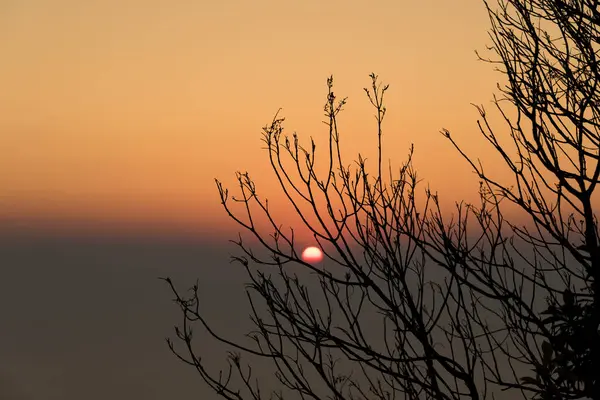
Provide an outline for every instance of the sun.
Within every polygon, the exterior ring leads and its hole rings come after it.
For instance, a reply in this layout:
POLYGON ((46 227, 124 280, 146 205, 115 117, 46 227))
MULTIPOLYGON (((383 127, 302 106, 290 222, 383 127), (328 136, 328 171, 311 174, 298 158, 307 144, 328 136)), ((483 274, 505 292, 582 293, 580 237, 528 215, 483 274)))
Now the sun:
POLYGON ((323 258, 323 254, 321 250, 317 247, 313 246, 308 246, 310 247, 305 248, 302 254, 302 259, 307 262, 318 262, 322 260, 323 258))

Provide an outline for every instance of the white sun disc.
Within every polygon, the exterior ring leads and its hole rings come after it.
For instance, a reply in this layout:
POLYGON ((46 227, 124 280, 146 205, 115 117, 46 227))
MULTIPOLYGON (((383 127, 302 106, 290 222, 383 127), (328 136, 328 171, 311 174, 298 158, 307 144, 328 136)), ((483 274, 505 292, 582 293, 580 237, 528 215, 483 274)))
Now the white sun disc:
POLYGON ((323 254, 321 250, 317 247, 313 246, 308 246, 310 247, 305 248, 302 254, 302 259, 307 262, 318 262, 322 260, 323 258, 323 254))

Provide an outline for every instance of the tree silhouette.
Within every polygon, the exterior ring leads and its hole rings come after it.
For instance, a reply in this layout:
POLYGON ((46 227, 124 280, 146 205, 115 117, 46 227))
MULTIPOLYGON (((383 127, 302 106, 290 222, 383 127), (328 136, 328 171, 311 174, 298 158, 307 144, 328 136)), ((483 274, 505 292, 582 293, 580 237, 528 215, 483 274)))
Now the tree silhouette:
POLYGON ((502 136, 494 131, 483 107, 478 106, 480 131, 501 159, 511 178, 507 183, 484 171, 484 163, 466 153, 446 129, 441 132, 472 167, 480 179, 479 204, 460 202, 449 216, 443 212, 437 194, 421 186, 412 162, 413 148, 398 172, 385 172, 382 158, 385 87, 371 74, 371 86, 365 89, 376 115, 378 156, 373 174, 361 154, 353 165, 343 161, 337 119, 347 99, 338 101, 333 92, 333 78, 327 79, 328 93, 324 109, 330 136, 324 158, 317 158, 315 142, 303 148, 298 137, 284 135, 283 119, 277 115, 262 131, 271 166, 289 204, 324 251, 331 267, 325 268, 303 261, 297 252, 294 231, 280 226, 248 173, 237 173, 240 196, 234 197, 217 181, 225 212, 257 240, 260 252, 238 239, 242 255, 235 257, 245 268, 249 281, 247 292, 255 329, 248 333, 249 340, 234 341, 213 330, 205 318, 198 284, 186 296, 166 277, 182 313, 182 325, 175 329, 183 348, 168 340, 171 350, 197 370, 202 378, 216 393, 227 399, 297 398, 368 399, 453 399, 498 396, 550 399, 600 398, 600 317, 599 302, 600 246, 592 199, 600 172, 600 139, 598 123, 598 6, 590 0, 499 0, 494 7, 484 0, 491 23, 490 36, 495 59, 480 59, 495 64, 508 80, 495 104, 506 123, 502 136), (197 322, 214 338, 231 347, 227 371, 208 371, 191 331, 197 322), (254 380, 248 362, 254 357, 267 359, 276 370, 278 388, 269 388, 254 380), (515 220, 506 219, 508 206, 521 211, 515 220), (270 233, 259 230, 259 218, 270 222, 270 233), (241 214, 234 209, 236 203, 243 205, 241 214))

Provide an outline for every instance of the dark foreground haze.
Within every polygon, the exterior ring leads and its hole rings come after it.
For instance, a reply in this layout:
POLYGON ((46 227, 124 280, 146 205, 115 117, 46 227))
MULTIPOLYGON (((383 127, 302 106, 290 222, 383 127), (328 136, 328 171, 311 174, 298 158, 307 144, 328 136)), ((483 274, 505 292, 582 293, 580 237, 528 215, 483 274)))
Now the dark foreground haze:
MULTIPOLYGON (((95 400, 168 399, 185 398, 214 399, 215 395, 204 389, 192 368, 184 365, 171 354, 163 338, 173 335, 173 325, 179 321, 179 312, 165 283, 158 280, 158 276, 171 276, 180 287, 193 285, 197 277, 204 297, 212 299, 206 306, 211 319, 226 332, 239 332, 246 313, 243 289, 243 272, 238 264, 229 264, 229 256, 236 249, 226 244, 222 246, 149 240, 133 240, 119 241, 82 239, 21 239, 17 241, 2 238, 0 245, 0 317, 0 399, 15 400, 95 400)), ((200 351, 206 357, 222 357, 223 353, 212 342, 200 351)))

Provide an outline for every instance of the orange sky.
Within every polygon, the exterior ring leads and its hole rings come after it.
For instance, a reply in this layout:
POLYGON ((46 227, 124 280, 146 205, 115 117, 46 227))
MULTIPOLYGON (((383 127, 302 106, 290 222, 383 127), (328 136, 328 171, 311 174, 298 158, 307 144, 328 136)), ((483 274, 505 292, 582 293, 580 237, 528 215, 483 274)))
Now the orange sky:
POLYGON ((490 105, 497 81, 503 79, 490 65, 477 60, 474 50, 486 51, 488 19, 481 1, 418 1, 226 0, 220 1, 172 0, 8 0, 0 3, 0 53, 0 221, 30 229, 78 226, 164 230, 174 232, 234 232, 220 206, 213 178, 232 184, 235 170, 249 170, 257 179, 261 192, 275 202, 281 197, 269 172, 260 137, 261 129, 281 106, 290 132, 296 130, 302 138, 326 136, 326 126, 321 123, 328 75, 335 74, 335 92, 350 99, 340 118, 344 145, 348 162, 359 150, 368 155, 375 151, 373 113, 361 88, 369 84, 368 73, 375 72, 391 87, 387 94, 388 113, 384 129, 385 155, 397 165, 404 161, 409 143, 415 143, 417 170, 449 201, 475 198, 477 184, 466 165, 438 132, 444 126, 471 152, 485 158, 490 148, 479 149, 476 121, 478 114, 470 103, 490 105))

